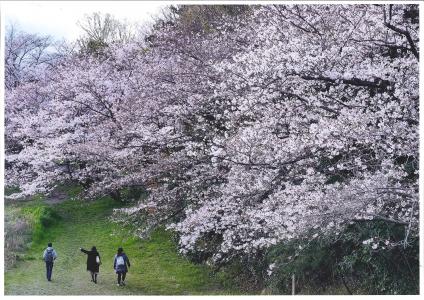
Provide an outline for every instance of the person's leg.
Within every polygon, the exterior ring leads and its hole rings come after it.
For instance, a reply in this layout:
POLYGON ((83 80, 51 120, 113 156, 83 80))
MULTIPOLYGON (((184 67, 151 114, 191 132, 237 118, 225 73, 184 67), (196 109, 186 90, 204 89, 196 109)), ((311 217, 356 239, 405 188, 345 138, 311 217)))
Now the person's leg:
POLYGON ((118 272, 118 285, 122 284, 121 283, 121 277, 122 273, 120 272, 118 272))
POLYGON ((125 285, 126 272, 125 272, 123 273, 122 274, 122 284, 125 285))
POLYGON ((46 262, 46 270, 47 280, 50 281, 51 281, 52 272, 53 264, 52 262, 46 262))
POLYGON ((49 264, 50 263, 46 262, 46 277, 48 281, 49 279, 49 269, 50 271, 49 267, 49 264))
POLYGON ((97 275, 99 274, 95 273, 94 274, 94 283, 97 283, 97 275))
POLYGON ((94 272, 92 271, 90 271, 91 279, 92 282, 94 282, 94 272))

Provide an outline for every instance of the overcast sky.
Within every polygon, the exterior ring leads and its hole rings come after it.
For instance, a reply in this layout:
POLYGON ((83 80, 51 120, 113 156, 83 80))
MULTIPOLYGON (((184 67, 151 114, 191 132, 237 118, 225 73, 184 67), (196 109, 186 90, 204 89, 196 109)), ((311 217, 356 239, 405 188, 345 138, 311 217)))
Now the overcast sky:
POLYGON ((170 2, 140 1, 1 1, 1 8, 5 17, 6 25, 10 23, 18 25, 21 30, 32 33, 46 34, 51 35, 57 39, 75 40, 81 33, 81 29, 76 25, 77 21, 83 19, 85 14, 90 14, 94 12, 109 13, 121 20, 125 19, 131 22, 139 22, 137 23, 151 22, 152 16, 159 13, 161 8, 170 2))

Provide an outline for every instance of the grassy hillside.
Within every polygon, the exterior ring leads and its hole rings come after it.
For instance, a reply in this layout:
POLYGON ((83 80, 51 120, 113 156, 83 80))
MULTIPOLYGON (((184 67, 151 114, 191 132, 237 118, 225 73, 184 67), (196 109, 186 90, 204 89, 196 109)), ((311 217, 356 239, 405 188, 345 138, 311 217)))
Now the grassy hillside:
POLYGON ((108 219, 116 202, 107 197, 98 201, 88 202, 77 200, 69 200, 49 206, 41 204, 39 200, 28 203, 21 207, 14 205, 6 205, 5 214, 11 213, 31 215, 32 219, 40 221, 31 227, 33 231, 32 237, 33 241, 20 260, 9 270, 5 274, 5 294, 10 295, 24 294, 33 295, 85 295, 96 294, 115 295, 119 294, 136 295, 150 294, 159 295, 184 294, 235 294, 239 292, 224 288, 220 279, 213 274, 209 268, 203 265, 195 265, 177 253, 176 247, 169 233, 162 230, 157 230, 148 241, 144 241, 134 237, 117 224, 113 223, 108 219), (113 270, 113 257, 118 246, 122 246, 129 257, 131 262, 131 267, 127 277, 127 287, 116 286, 116 276, 113 270), (79 247, 88 248, 95 245, 99 251, 103 262, 100 268, 99 283, 96 285, 90 281, 90 277, 86 269, 86 256, 79 251, 79 247), (41 258, 44 249, 48 241, 52 242, 54 247, 59 254, 53 270, 53 282, 47 282, 45 278, 45 265, 41 258))

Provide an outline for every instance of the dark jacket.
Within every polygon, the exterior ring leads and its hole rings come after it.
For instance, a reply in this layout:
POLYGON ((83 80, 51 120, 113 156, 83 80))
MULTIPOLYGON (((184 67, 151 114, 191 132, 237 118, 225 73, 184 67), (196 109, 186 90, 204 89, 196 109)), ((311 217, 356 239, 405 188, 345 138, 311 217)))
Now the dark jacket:
POLYGON ((100 256, 99 254, 97 250, 93 251, 89 251, 82 249, 81 250, 82 252, 86 254, 87 254, 87 270, 93 272, 99 272, 99 264, 97 264, 96 259, 96 255, 97 257, 98 255, 100 260, 100 256))
POLYGON ((128 271, 128 267, 130 267, 130 262, 128 258, 125 253, 119 253, 121 254, 116 254, 114 258, 114 268, 116 273, 127 273, 128 271), (118 266, 117 263, 117 258, 118 256, 122 256, 124 259, 125 264, 122 266, 118 266))

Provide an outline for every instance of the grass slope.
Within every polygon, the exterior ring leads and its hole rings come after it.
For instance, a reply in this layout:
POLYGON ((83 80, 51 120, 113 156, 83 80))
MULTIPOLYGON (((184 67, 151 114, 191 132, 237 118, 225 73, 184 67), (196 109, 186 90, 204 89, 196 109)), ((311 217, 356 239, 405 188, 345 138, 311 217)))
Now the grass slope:
POLYGON ((114 205, 113 199, 106 198, 93 202, 86 202, 77 200, 67 201, 54 205, 53 210, 61 217, 55 224, 47 228, 43 235, 37 236, 25 254, 25 260, 18 261, 15 267, 5 272, 5 295, 90 295, 94 294, 113 295, 141 295, 145 294, 162 295, 193 294, 233 294, 238 292, 225 289, 218 278, 213 276, 210 270, 206 266, 193 264, 183 257, 179 255, 169 233, 162 230, 156 231, 149 240, 145 241, 133 237, 117 225, 108 220, 114 205), (129 257, 131 262, 131 267, 127 276, 127 287, 116 286, 116 276, 113 270, 113 257, 118 246, 122 246, 129 257), (79 251, 79 246, 88 249, 95 244, 102 258, 98 285, 91 282, 89 274, 86 270, 86 255, 79 251), (54 266, 52 282, 48 282, 45 278, 45 264, 41 259, 42 253, 48 241, 52 241, 54 247, 58 253, 58 258, 54 266))

